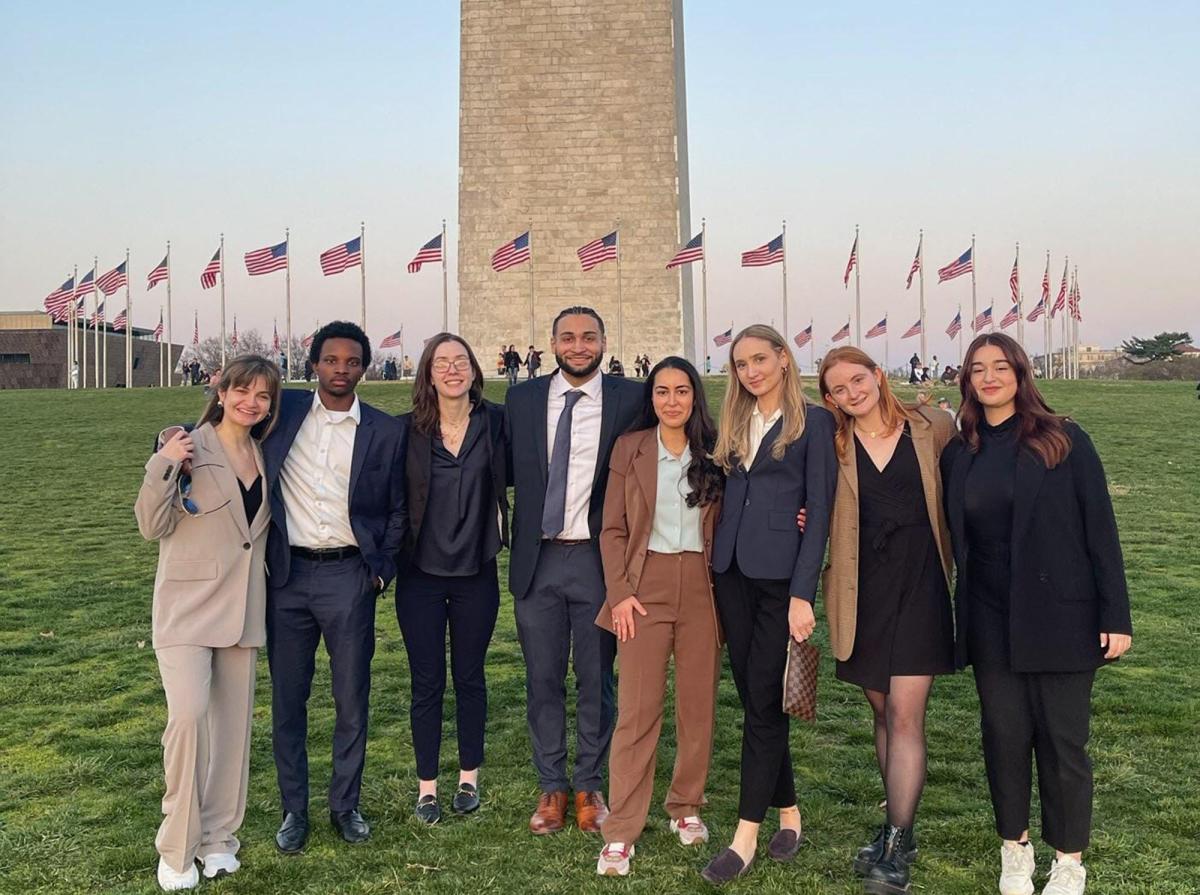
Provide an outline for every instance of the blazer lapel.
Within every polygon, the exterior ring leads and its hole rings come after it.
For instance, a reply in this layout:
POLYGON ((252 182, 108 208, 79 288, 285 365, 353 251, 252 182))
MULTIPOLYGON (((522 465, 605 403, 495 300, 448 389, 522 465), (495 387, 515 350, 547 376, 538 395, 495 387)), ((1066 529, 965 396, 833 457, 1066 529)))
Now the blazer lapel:
POLYGON ((1015 556, 1021 537, 1031 522, 1036 502, 1036 498, 1046 471, 1044 463, 1031 451, 1018 449, 1014 484, 1013 505, 1013 524, 1010 548, 1015 556))
POLYGON ((748 470, 753 470, 759 463, 770 451, 772 445, 782 430, 783 417, 781 416, 767 431, 764 436, 757 452, 748 470))
POLYGON ((611 448, 611 443, 615 437, 615 429, 620 407, 621 391, 615 378, 601 374, 602 390, 602 413, 597 462, 592 485, 593 493, 598 485, 602 476, 606 475, 607 470, 603 459, 609 455, 611 448))
POLYGON ((932 426, 921 416, 919 419, 910 423, 910 430, 914 448, 921 474, 922 484, 931 521, 936 527, 936 491, 937 459, 934 455, 932 436, 932 426))
POLYGON ((256 466, 261 477, 260 485, 262 500, 258 512, 248 528, 251 540, 255 539, 268 527, 270 520, 270 509, 267 491, 265 466, 260 446, 256 442, 253 446, 256 466))
POLYGON ((548 430, 547 418, 548 410, 548 398, 551 380, 553 374, 534 379, 531 387, 534 391, 533 422, 532 430, 543 486, 547 485, 548 477, 548 448, 547 444, 548 430))
POLYGON ((635 480, 644 499, 647 511, 647 518, 652 520, 656 509, 657 487, 657 469, 658 459, 656 430, 651 428, 641 440, 632 465, 635 480))
POLYGON ((207 456, 204 461, 211 471, 226 501, 226 505, 234 521, 244 538, 250 539, 250 528, 244 512, 242 499, 237 477, 214 430, 207 426, 202 429, 203 438, 197 445, 207 456))
POLYGON ((950 482, 947 486, 949 491, 949 524, 954 537, 954 541, 965 553, 965 483, 974 455, 964 446, 955 457, 950 482))
POLYGON ((269 493, 275 486, 287 455, 305 419, 311 411, 315 392, 304 391, 300 393, 307 396, 307 400, 295 400, 295 410, 281 420, 278 428, 268 440, 265 446, 267 451, 278 458, 278 462, 272 464, 272 478, 267 484, 269 493))
POLYGON ((360 474, 371 444, 373 433, 373 427, 371 417, 360 404, 360 420, 355 435, 349 484, 349 497, 352 501, 360 474))
POLYGON ((844 456, 839 454, 838 458, 841 480, 847 484, 857 500, 859 485, 857 475, 857 459, 853 419, 848 419, 848 430, 847 449, 844 456))

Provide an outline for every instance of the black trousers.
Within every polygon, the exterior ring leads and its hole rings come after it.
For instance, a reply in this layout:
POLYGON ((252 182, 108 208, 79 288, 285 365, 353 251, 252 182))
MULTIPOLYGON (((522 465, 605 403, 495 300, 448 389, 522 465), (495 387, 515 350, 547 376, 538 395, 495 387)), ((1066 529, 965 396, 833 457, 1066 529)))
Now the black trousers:
POLYGON ((375 580, 361 557, 319 562, 293 556, 287 585, 268 588, 267 619, 268 660, 272 681, 272 717, 273 749, 284 812, 306 812, 309 800, 307 740, 307 709, 319 641, 323 636, 329 659, 336 716, 334 732, 329 806, 334 812, 358 808, 366 749, 371 664, 375 647, 375 611, 377 596, 375 580))
POLYGON ((744 576, 734 559, 728 571, 715 576, 716 605, 724 632, 736 689, 744 709, 740 781, 739 818, 761 824, 768 807, 781 808, 792 806, 797 802, 789 745, 789 716, 782 710, 783 682, 789 637, 788 614, 790 599, 788 581, 752 579, 744 576))
POLYGON ((496 624, 500 598, 496 562, 493 558, 475 575, 459 577, 432 575, 413 567, 397 580, 396 613, 407 651, 411 681, 410 718, 418 779, 435 780, 438 774, 446 681, 446 640, 449 627, 451 665, 455 694, 459 768, 472 771, 483 763, 487 700, 484 659, 496 624))
POLYGON ((576 755, 570 788, 578 792, 601 790, 604 767, 613 732, 615 709, 613 666, 616 652, 616 637, 594 624, 606 595, 599 549, 592 543, 573 545, 543 543, 531 585, 525 596, 514 603, 517 630, 526 665, 527 716, 539 784, 543 792, 567 791, 566 680, 569 657, 574 667, 576 691, 576 755))
POLYGON ((981 706, 981 723, 984 759, 998 833, 1003 839, 1016 840, 1029 827, 1033 764, 1035 756, 1042 813, 1041 837, 1050 846, 1067 854, 1086 849, 1090 836, 1093 790, 1092 768, 1087 751, 1090 721, 1090 700, 1095 671, 1064 673, 1023 673, 1011 671, 1008 652, 1007 620, 1003 610, 978 600, 972 602, 969 617, 968 644, 981 706))

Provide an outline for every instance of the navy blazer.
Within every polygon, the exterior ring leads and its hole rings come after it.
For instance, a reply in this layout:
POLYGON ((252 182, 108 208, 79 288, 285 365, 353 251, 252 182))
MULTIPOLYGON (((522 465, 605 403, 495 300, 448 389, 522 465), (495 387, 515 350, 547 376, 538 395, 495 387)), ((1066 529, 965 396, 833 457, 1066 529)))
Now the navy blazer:
MULTIPOLYGON (((1020 449, 1015 472, 1010 550, 1009 639, 1011 668, 1017 672, 1073 672, 1093 670, 1105 663, 1099 633, 1132 633, 1128 592, 1116 522, 1101 462, 1086 431, 1070 420, 1065 427, 1073 447, 1065 460, 1050 470, 1032 450, 1020 449)), ((958 573, 955 591, 956 659, 961 668, 970 663, 967 645, 968 618, 972 607, 966 571, 969 562, 965 517, 966 479, 975 456, 960 437, 948 443, 941 456, 944 499, 958 573)))
MULTIPOLYGON (((509 479, 515 489, 510 553, 509 586, 515 598, 523 598, 531 585, 539 554, 542 537, 541 528, 548 474, 547 413, 551 374, 515 385, 507 391, 505 407, 505 427, 512 460, 509 479)), ((614 442, 641 417, 643 384, 623 378, 602 374, 602 409, 600 441, 590 500, 588 521, 590 536, 595 543, 602 528, 602 518, 610 456, 614 442)))
MULTIPOLYGON (((373 575, 388 585, 396 575, 395 555, 403 533, 403 453, 401 449, 401 427, 397 419, 360 401, 360 421, 355 434, 349 485, 350 492, 349 511, 350 525, 365 562, 373 575)), ((287 522, 280 477, 284 461, 305 418, 312 409, 314 391, 285 388, 281 393, 276 426, 262 444, 272 522, 268 541, 267 562, 271 586, 282 586, 290 578, 290 556, 287 522)))
POLYGON ((721 574, 729 570, 735 559, 741 572, 750 579, 789 580, 789 594, 813 602, 824 559, 838 475, 838 461, 834 443, 835 422, 830 411, 812 404, 806 408, 806 424, 800 438, 787 446, 781 459, 771 457, 771 447, 782 430, 782 418, 768 430, 748 470, 740 461, 727 475, 722 512, 717 524, 713 553, 713 570, 721 574), (805 532, 798 529, 796 518, 800 508, 808 509, 805 532))

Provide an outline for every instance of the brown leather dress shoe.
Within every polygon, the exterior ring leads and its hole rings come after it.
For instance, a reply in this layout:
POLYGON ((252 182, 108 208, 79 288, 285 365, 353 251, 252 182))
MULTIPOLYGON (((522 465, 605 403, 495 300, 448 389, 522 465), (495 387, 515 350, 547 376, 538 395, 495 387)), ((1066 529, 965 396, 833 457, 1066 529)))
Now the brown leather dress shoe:
POLYGON ((536 835, 544 835, 561 831, 564 827, 568 797, 565 791, 544 793, 540 795, 537 808, 530 819, 529 826, 530 831, 536 835))
POLYGON ((597 833, 601 832, 601 825, 608 816, 609 812, 603 794, 597 790, 588 792, 577 792, 575 796, 575 813, 577 826, 582 832, 597 833))

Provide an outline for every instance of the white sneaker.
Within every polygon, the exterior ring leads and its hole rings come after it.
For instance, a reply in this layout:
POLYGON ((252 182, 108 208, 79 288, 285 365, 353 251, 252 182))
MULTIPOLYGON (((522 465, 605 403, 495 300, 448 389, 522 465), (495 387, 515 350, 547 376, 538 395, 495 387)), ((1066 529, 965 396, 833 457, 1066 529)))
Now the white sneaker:
POLYGON ((999 892, 1003 895, 1033 895, 1034 889, 1032 878, 1035 871, 1035 854, 1032 844, 1021 845, 1006 841, 1001 847, 1001 874, 999 882, 999 892))
POLYGON ((164 859, 160 857, 157 872, 157 880, 161 889, 165 891, 176 891, 190 889, 196 887, 199 882, 199 874, 194 862, 182 873, 176 871, 167 864, 164 859))
POLYGON ((1077 859, 1065 857, 1053 861, 1048 881, 1043 891, 1043 895, 1084 895, 1087 873, 1086 868, 1077 859))
POLYGON ((613 842, 605 845, 598 858, 596 871, 597 875, 608 876, 627 876, 630 872, 630 860, 634 853, 634 846, 619 842, 613 842))
POLYGON ((674 819, 670 820, 670 831, 678 837, 680 844, 686 847, 709 842, 709 831, 699 816, 689 816, 678 820, 674 819))
POLYGON ((201 858, 203 866, 203 876, 207 879, 213 879, 235 873, 240 867, 240 861, 232 853, 214 853, 201 858))

